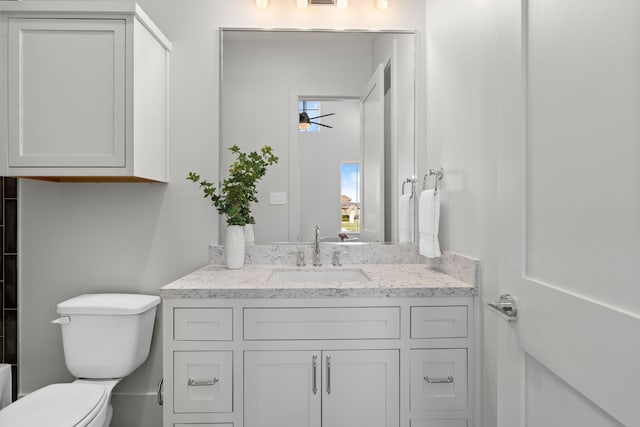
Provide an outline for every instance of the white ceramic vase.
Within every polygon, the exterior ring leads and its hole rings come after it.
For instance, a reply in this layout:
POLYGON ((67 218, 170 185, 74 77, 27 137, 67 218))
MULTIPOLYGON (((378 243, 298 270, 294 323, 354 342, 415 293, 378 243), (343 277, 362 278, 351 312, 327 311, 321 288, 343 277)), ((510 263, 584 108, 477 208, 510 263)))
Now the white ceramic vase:
POLYGON ((245 243, 251 244, 254 243, 254 233, 253 224, 246 224, 244 227, 244 235, 245 243))
POLYGON ((245 252, 244 227, 237 225, 228 225, 226 230, 224 251, 226 266, 229 269, 238 269, 242 268, 244 264, 245 252))

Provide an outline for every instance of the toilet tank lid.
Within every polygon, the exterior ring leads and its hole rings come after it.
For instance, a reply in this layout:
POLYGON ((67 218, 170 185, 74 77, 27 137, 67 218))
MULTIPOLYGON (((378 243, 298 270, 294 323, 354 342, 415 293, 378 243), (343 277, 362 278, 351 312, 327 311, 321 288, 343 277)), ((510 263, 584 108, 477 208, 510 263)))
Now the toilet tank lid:
POLYGON ((160 299, 158 296, 138 294, 112 293, 102 293, 100 294, 86 294, 78 296, 62 302, 57 305, 57 313, 62 314, 112 315, 133 315, 142 313, 154 307, 160 303, 160 299))

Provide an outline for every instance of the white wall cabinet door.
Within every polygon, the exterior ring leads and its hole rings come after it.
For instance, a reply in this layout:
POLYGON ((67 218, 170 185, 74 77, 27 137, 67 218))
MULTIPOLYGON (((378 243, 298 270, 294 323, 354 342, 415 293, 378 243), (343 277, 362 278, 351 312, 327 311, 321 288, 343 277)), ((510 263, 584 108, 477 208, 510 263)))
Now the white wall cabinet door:
POLYGON ((310 351, 246 351, 244 355, 244 427, 281 427, 285 426, 308 427, 321 427, 320 411, 321 405, 320 378, 320 352, 310 351))
POLYGON ((399 350, 350 350, 348 351, 329 351, 323 352, 323 390, 322 413, 323 427, 344 427, 348 426, 359 427, 397 427, 399 423, 399 350))
POLYGON ((32 19, 10 19, 9 26, 8 86, 9 94, 9 167, 125 167, 125 80, 125 20, 32 19))

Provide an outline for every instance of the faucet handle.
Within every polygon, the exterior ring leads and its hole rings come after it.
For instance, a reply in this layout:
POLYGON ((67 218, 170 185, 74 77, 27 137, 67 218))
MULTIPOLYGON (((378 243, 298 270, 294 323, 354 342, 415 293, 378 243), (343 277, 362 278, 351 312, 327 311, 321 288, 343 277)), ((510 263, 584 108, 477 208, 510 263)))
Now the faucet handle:
POLYGON ((288 253, 291 255, 296 255, 296 265, 299 267, 304 267, 305 265, 305 255, 304 250, 300 249, 288 253))
POLYGON ((346 251, 335 250, 332 255, 332 265, 336 266, 337 267, 341 267, 342 265, 340 257, 343 254, 348 254, 348 252, 346 251))
POLYGON ((298 250, 297 252, 296 265, 299 267, 304 267, 305 265, 305 254, 303 250, 298 250))

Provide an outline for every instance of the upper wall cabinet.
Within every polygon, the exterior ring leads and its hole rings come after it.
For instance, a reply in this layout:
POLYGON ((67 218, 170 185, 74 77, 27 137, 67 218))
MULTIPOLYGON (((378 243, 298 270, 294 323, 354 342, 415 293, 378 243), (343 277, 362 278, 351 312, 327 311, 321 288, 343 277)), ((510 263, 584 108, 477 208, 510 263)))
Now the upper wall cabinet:
POLYGON ((134 2, 76 2, 48 1, 0 2, 0 64, 7 77, 0 82, 0 164, 0 175, 36 178, 57 181, 168 181, 168 80, 170 43, 144 12, 134 2))

